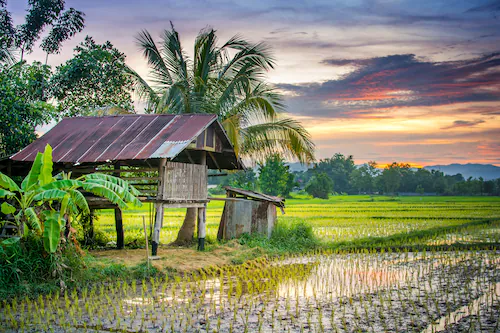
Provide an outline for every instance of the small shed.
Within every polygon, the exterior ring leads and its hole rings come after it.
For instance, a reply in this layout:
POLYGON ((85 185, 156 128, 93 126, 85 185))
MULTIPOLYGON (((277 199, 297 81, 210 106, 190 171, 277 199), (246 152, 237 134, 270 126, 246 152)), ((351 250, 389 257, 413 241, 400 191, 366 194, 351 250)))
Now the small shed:
POLYGON ((282 198, 251 191, 226 186, 225 188, 227 197, 223 199, 225 204, 218 232, 218 240, 236 238, 245 233, 258 233, 266 235, 269 239, 271 235, 276 222, 277 214, 276 208, 278 207, 283 215, 286 201, 282 198))
MULTIPOLYGON (((153 202, 156 211, 155 215, 153 239, 153 255, 155 255, 160 239, 160 230, 163 224, 164 208, 198 208, 198 232, 199 244, 203 245, 206 232, 205 220, 206 216, 208 169, 224 169, 229 170, 244 169, 216 115, 207 114, 157 115, 136 114, 98 117, 83 117, 65 118, 49 131, 22 150, 8 159, 0 162, 0 171, 9 175, 26 176, 38 152, 42 152, 47 143, 53 148, 54 172, 66 171, 77 177, 86 174, 96 172, 109 173, 127 180, 141 192, 139 199, 144 202, 153 202)), ((114 208, 118 249, 124 246, 124 235, 121 210, 105 199, 88 196, 90 209, 114 208)))

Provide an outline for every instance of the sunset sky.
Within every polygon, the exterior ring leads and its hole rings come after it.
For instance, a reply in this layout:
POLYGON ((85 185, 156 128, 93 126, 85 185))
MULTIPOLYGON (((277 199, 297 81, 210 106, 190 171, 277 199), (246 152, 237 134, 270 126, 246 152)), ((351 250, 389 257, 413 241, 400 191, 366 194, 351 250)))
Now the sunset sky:
MULTIPOLYGON (((86 13, 86 29, 66 44, 61 54, 49 57, 50 65, 58 65, 72 56, 72 49, 89 34, 101 43, 108 40, 127 55, 127 62, 141 74, 147 75, 146 65, 135 44, 135 35, 143 28, 157 36, 173 21, 189 53, 197 33, 206 26, 215 27, 222 42, 237 33, 252 41, 266 41, 273 47, 278 66, 268 77, 285 94, 289 112, 303 123, 312 135, 317 147, 317 158, 331 157, 336 152, 354 156, 357 163, 374 160, 382 164, 394 161, 424 165, 458 163, 490 163, 500 166, 500 1, 389 1, 256 1, 66 0, 66 5, 86 13)), ((8 7, 13 13, 16 24, 21 23, 27 1, 9 0, 8 7)), ((45 56, 38 49, 28 59, 44 60, 45 56)))

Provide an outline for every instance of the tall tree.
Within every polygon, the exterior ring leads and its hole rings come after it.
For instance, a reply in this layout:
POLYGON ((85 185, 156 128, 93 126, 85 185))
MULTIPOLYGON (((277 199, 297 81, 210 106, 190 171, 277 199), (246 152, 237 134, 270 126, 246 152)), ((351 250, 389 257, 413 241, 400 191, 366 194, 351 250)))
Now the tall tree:
POLYGON ((45 38, 42 39, 41 48, 48 54, 59 53, 62 43, 84 29, 84 13, 73 8, 71 8, 65 11, 65 0, 28 0, 28 8, 24 23, 14 27, 11 15, 6 8, 7 0, 0 0, 0 49, 5 50, 15 46, 21 50, 21 61, 25 52, 30 53, 43 32, 48 27, 52 27, 45 38))
POLYGON ((43 92, 43 83, 51 73, 49 67, 36 62, 31 65, 21 62, 7 68, 0 68, 0 156, 8 156, 18 151, 36 139, 35 127, 47 123, 53 118, 54 112, 53 106, 45 102, 46 98, 43 92))
POLYGON ((374 180, 376 176, 377 176, 379 172, 376 165, 377 162, 371 161, 365 164, 352 171, 351 176, 351 186, 360 192, 367 192, 371 193, 374 189, 375 183, 374 185, 374 180))
POLYGON ((50 81, 51 93, 59 102, 58 109, 63 116, 89 115, 98 110, 114 108, 116 110, 133 110, 133 105, 130 93, 133 83, 130 77, 125 72, 125 55, 117 49, 108 41, 101 45, 96 43, 91 37, 87 36, 83 42, 75 48, 75 56, 62 65, 58 66, 50 81))
MULTIPOLYGON (((152 86, 130 68, 129 72, 135 81, 135 91, 148 102, 147 112, 164 113, 209 113, 217 115, 239 155, 261 161, 272 154, 278 152, 285 156, 297 158, 300 162, 311 162, 314 158, 314 146, 308 133, 297 121, 284 115, 284 105, 281 97, 274 87, 265 82, 266 73, 276 65, 269 46, 264 43, 251 43, 239 36, 234 36, 224 43, 219 44, 215 30, 209 28, 201 31, 195 40, 193 58, 189 57, 182 46, 179 35, 172 25, 170 30, 162 32, 160 44, 156 44, 149 32, 143 30, 137 37, 138 44, 149 65, 152 86)), ((176 240, 181 243, 192 240, 194 234, 195 218, 194 210, 188 209, 187 216, 176 240)))
POLYGON ((323 172, 327 174, 333 181, 335 185, 335 190, 338 192, 347 192, 351 189, 350 182, 351 173, 355 170, 355 166, 352 154, 349 156, 344 156, 343 154, 337 153, 331 158, 327 158, 322 160, 314 166, 314 168, 310 171, 314 173, 319 173, 323 172))
POLYGON ((259 164, 259 180, 260 190, 265 193, 270 195, 287 197, 292 190, 294 185, 294 179, 293 174, 290 173, 289 166, 285 166, 285 162, 281 156, 277 154, 275 154, 266 159, 266 162, 259 164))
POLYGON ((393 194, 399 189, 401 182, 402 174, 400 170, 401 168, 398 163, 395 162, 385 168, 382 173, 380 177, 382 183, 384 187, 384 192, 393 194))

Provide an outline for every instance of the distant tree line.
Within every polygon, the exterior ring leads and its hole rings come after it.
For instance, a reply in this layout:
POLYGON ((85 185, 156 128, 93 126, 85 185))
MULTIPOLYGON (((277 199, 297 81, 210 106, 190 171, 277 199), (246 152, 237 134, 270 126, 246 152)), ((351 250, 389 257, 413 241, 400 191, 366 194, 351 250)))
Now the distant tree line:
POLYGON ((310 194, 316 197, 325 197, 324 193, 371 194, 377 193, 382 194, 414 193, 419 194, 431 193, 441 195, 500 195, 500 179, 490 180, 485 180, 481 177, 477 179, 470 177, 466 180, 461 174, 447 175, 438 170, 429 170, 422 168, 413 168, 408 164, 395 162, 382 169, 378 168, 376 162, 372 161, 356 167, 353 156, 347 156, 337 153, 331 158, 322 159, 307 171, 294 173, 295 181, 310 194), (320 176, 322 180, 327 177, 333 182, 317 181, 320 176), (316 194, 322 186, 322 196, 316 194))
POLYGON ((209 181, 211 185, 219 185, 216 189, 211 190, 213 194, 224 193, 223 186, 231 186, 244 189, 260 191, 268 194, 286 197, 293 191, 304 191, 316 198, 327 198, 331 194, 378 194, 395 195, 403 193, 419 194, 454 195, 483 195, 496 196, 500 195, 500 179, 491 180, 477 179, 470 177, 466 180, 461 174, 447 175, 438 170, 429 170, 422 168, 413 168, 408 164, 395 162, 383 168, 377 167, 377 163, 373 161, 357 166, 354 161, 353 156, 345 156, 337 153, 333 157, 320 160, 306 171, 298 172, 291 172, 283 159, 277 155, 267 159, 264 163, 258 164, 256 170, 250 168, 244 171, 233 172, 223 177, 211 177, 209 181))

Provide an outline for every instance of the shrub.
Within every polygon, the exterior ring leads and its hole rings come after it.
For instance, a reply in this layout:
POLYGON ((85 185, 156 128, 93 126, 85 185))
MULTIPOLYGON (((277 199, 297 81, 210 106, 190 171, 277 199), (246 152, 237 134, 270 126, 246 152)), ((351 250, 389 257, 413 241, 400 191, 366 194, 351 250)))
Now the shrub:
POLYGON ((333 182, 329 176, 325 173, 319 173, 312 177, 308 183, 305 188, 306 192, 316 198, 328 199, 328 195, 333 189, 333 182))

